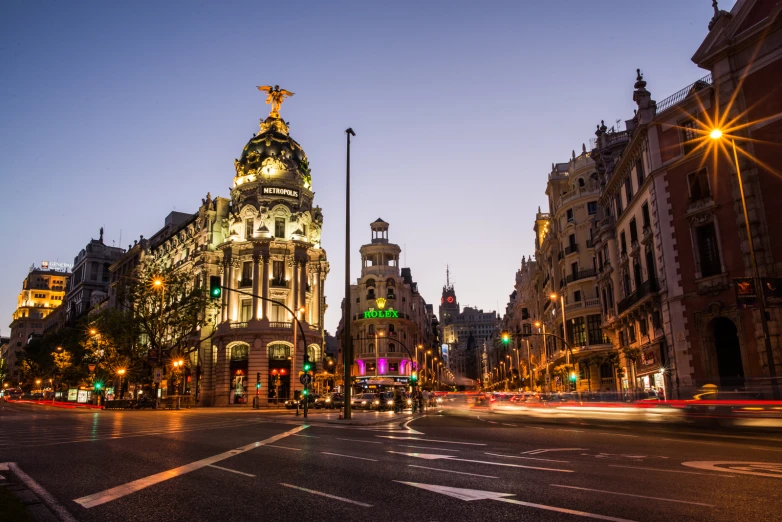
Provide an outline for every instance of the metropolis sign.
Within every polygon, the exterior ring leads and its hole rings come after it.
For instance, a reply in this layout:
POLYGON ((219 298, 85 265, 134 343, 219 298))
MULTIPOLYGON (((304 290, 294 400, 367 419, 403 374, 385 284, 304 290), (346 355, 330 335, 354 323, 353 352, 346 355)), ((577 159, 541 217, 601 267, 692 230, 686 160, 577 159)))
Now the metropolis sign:
POLYGON ((261 190, 263 196, 281 196, 293 198, 299 198, 299 191, 296 189, 287 188, 283 187, 267 186, 262 186, 261 190))

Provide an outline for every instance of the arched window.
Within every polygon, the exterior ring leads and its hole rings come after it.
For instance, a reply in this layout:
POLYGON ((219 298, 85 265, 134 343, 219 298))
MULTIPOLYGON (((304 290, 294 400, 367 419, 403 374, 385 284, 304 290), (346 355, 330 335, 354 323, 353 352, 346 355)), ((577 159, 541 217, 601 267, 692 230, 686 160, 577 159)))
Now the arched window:
POLYGON ((290 354, 290 347, 286 345, 282 344, 271 344, 268 350, 270 359, 279 360, 284 360, 289 358, 290 354))
POLYGON ((389 343, 388 346, 388 352, 392 353, 396 352, 396 347, 394 343, 389 343))
POLYGON ((367 346, 367 353, 372 353, 375 351, 375 347, 374 343, 369 343, 367 346))
POLYGON ((231 361, 240 361, 248 359, 248 345, 244 344, 238 344, 231 347, 231 361))
POLYGON ((374 335, 375 333, 375 329, 374 325, 369 325, 368 330, 368 334, 370 335, 374 335))
POLYGON ((386 282, 387 287, 394 287, 395 285, 395 280, 392 278, 388 278, 386 281, 386 282))
POLYGON ((375 280, 373 279, 368 279, 366 282, 367 289, 368 288, 374 288, 375 286, 375 280))
POLYGON ((389 334, 391 334, 395 333, 395 329, 393 324, 389 324, 388 326, 388 330, 389 334))
POLYGON ((316 345, 309 345, 307 348, 307 355, 310 363, 316 365, 319 359, 319 347, 316 345))
POLYGON ((582 188, 585 186, 585 182, 583 178, 579 178, 578 181, 578 185, 581 189, 582 188))

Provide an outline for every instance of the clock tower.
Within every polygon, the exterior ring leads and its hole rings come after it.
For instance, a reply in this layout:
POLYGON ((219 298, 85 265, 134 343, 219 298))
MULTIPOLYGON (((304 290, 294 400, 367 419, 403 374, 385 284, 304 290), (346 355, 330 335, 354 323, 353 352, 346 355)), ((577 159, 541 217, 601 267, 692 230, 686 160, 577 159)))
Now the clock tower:
POLYGON ((449 267, 447 267, 446 278, 446 284, 443 288, 439 309, 440 323, 441 328, 452 323, 454 319, 460 312, 460 307, 455 295, 455 291, 450 282, 450 274, 449 267))

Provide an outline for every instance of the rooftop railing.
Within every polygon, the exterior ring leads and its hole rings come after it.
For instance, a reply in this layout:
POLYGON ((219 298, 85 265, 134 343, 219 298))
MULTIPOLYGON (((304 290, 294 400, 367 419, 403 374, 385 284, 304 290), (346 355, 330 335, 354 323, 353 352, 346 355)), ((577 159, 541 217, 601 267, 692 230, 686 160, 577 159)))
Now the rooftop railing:
POLYGON ((691 94, 699 91, 712 85, 712 78, 711 74, 709 74, 700 79, 661 101, 656 104, 656 112, 658 115, 673 107, 681 102, 691 94))

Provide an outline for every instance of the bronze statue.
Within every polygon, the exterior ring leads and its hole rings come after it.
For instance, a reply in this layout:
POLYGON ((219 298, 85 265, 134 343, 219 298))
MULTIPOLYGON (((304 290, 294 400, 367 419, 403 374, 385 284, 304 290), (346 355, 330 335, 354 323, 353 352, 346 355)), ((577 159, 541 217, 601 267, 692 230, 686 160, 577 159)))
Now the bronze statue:
POLYGON ((284 100, 284 98, 293 96, 295 93, 279 88, 279 84, 274 86, 257 86, 258 90, 264 92, 268 93, 266 104, 271 104, 271 108, 270 117, 275 118, 280 118, 279 111, 284 100))

